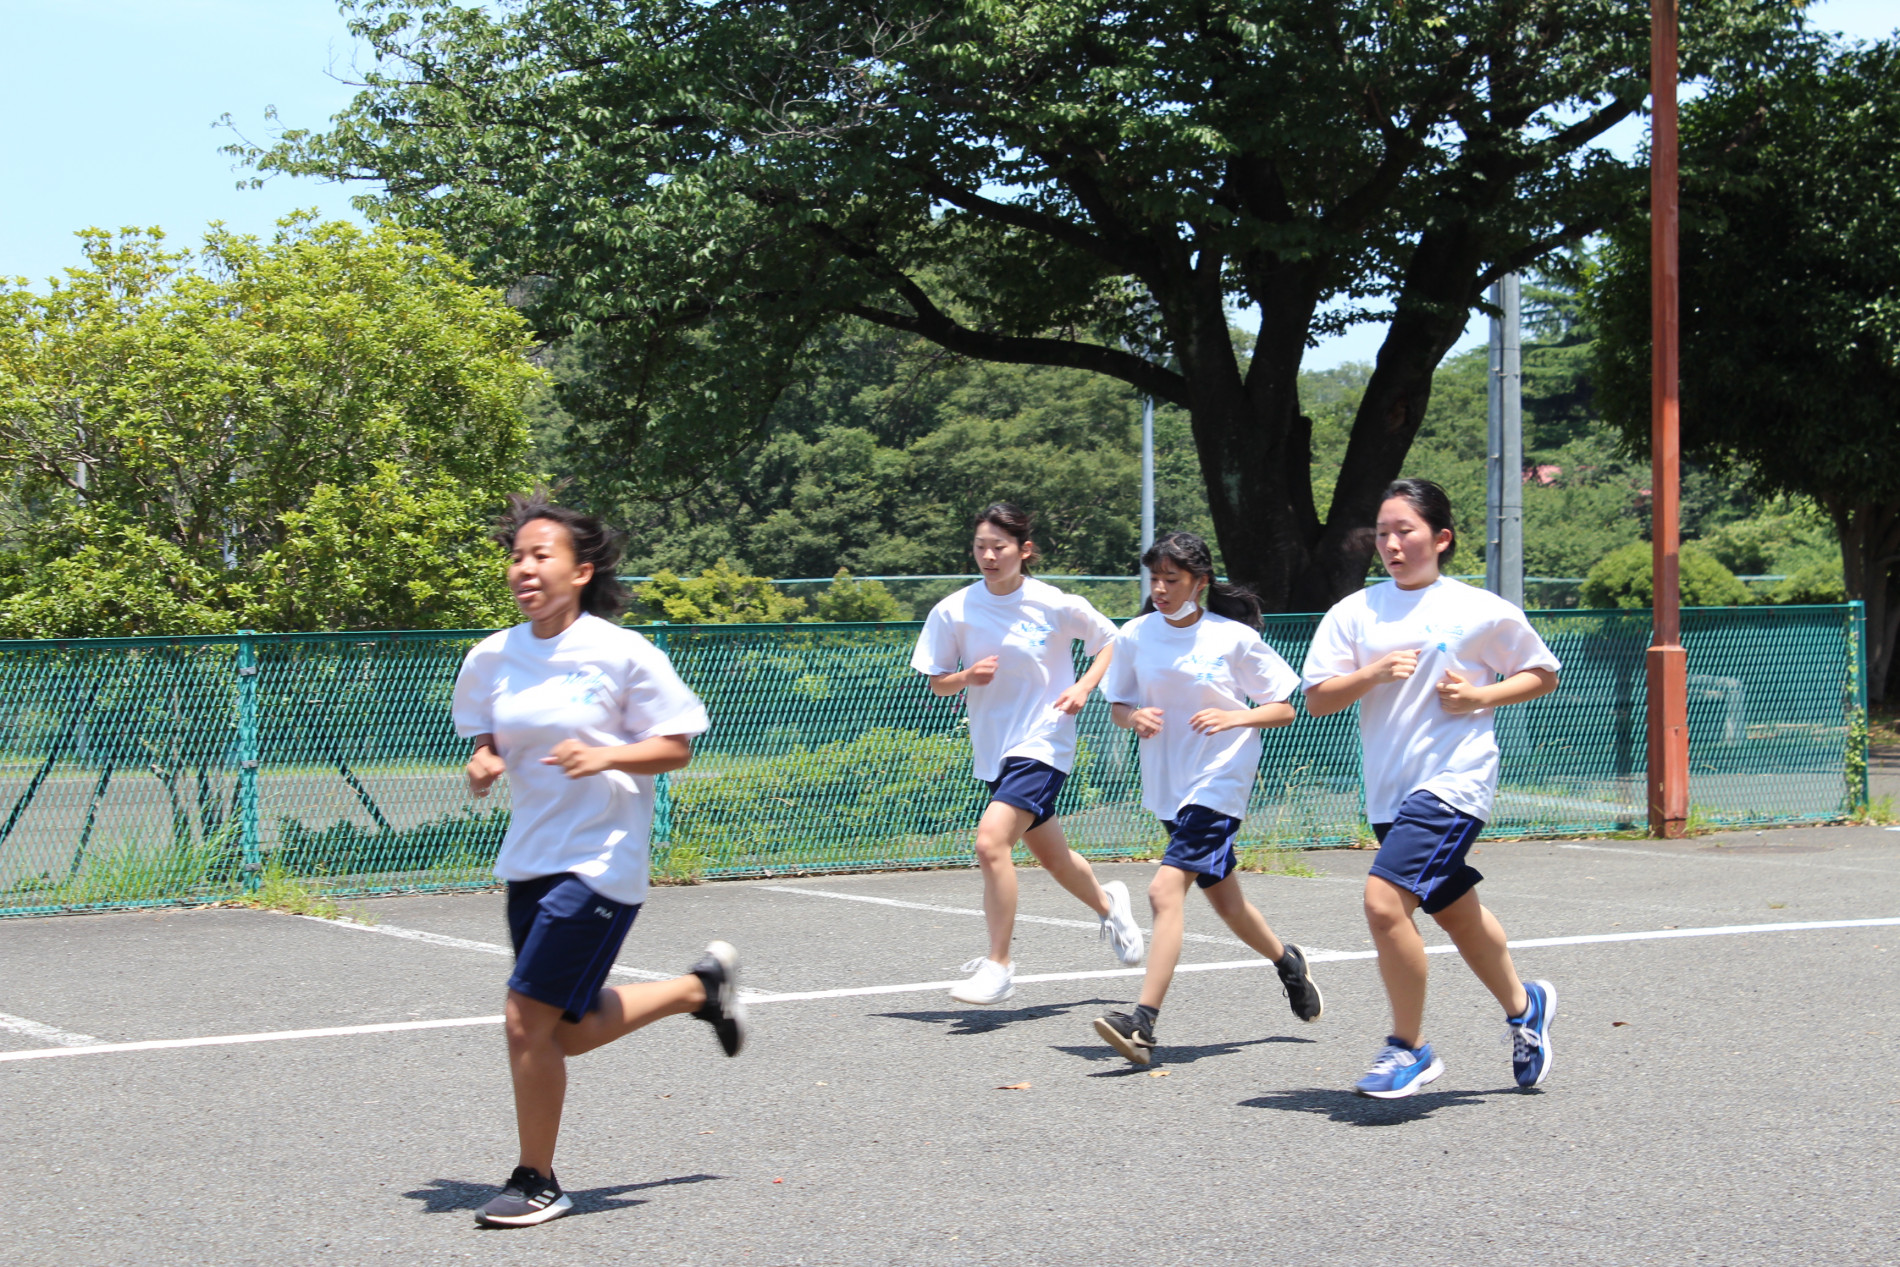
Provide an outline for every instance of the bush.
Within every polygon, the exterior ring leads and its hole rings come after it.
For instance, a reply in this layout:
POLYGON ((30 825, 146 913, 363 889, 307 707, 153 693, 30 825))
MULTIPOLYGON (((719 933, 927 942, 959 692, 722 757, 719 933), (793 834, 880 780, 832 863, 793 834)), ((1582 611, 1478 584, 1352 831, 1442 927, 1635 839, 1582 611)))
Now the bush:
MULTIPOLYGON (((1590 571, 1580 591, 1583 607, 1648 609, 1653 606, 1652 546, 1645 541, 1618 548, 1602 558, 1590 571)), ((1683 545, 1680 558, 1681 603, 1685 606, 1715 607, 1748 605, 1754 599, 1743 584, 1712 555, 1692 543, 1683 545)))
POLYGON ((876 580, 856 581, 847 569, 839 568, 830 585, 816 600, 817 615, 822 620, 832 622, 858 622, 869 623, 905 619, 905 614, 895 598, 881 582, 876 580))
POLYGON ((723 558, 694 578, 683 578, 666 569, 636 588, 636 596, 653 618, 675 623, 778 623, 794 621, 805 609, 805 600, 783 595, 770 579, 740 574, 727 559, 723 558))

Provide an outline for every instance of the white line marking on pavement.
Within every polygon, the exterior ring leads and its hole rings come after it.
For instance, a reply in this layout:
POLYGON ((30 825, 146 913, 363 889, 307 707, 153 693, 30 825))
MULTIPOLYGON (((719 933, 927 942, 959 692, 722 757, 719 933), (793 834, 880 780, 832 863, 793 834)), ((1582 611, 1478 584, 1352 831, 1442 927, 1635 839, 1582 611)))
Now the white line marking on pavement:
MULTIPOLYGON (((1727 858, 1775 866, 1871 874, 1900 878, 1900 871, 1838 864, 1800 861, 1784 858, 1765 857, 1758 853, 1731 853, 1727 858)), ((1724 856, 1716 853, 1675 853, 1661 851, 1565 843, 1556 847, 1564 849, 1626 855, 1658 859, 1679 859, 1713 861, 1725 861, 1724 856)))
MULTIPOLYGON (((917 910, 977 917, 985 917, 985 912, 979 909, 953 907, 863 895, 779 885, 762 885, 758 888, 771 891, 874 904, 917 910)), ((1098 922, 1017 914, 1016 923, 1032 923, 1097 931, 1098 922)), ((1237 939, 1209 935, 1184 933, 1184 940, 1232 946, 1245 946, 1237 939)), ((1152 935, 1152 929, 1144 930, 1147 935, 1152 935)))
POLYGON ((104 1043, 94 1046, 71 1047, 32 1051, 0 1053, 0 1061, 16 1061, 75 1055, 109 1054, 319 1038, 500 1024, 504 1017, 488 1016, 257 1033, 119 1043, 104 1043))
POLYGON ((0 1028, 58 1046, 75 1048, 99 1045, 104 1041, 92 1036, 65 1030, 21 1017, 0 1013, 0 1028))
MULTIPOLYGON (((302 915, 296 917, 335 927, 390 936, 455 949, 466 950, 512 958, 514 953, 510 947, 397 926, 364 923, 347 917, 328 918, 302 915)), ((631 968, 615 964, 609 973, 646 981, 670 980, 682 974, 660 972, 631 968)), ((764 998, 766 994, 749 988, 740 990, 747 998, 764 998)))
MULTIPOLYGON (((0 1062, 210 1046, 497 1024, 504 1018, 489 1016, 235 1035, 68 1047, 21 1052, 0 1052, 0 1062)), ((1900 926, 1900 916, 1856 919, 1737 925, 1511 940, 1510 947, 1520 949, 1769 933, 1900 926)), ((804 992, 770 994, 750 1001, 759 1004, 936 991, 959 984, 958 979, 804 992)), ((1028 975, 1015 978, 1020 983, 1074 981, 1140 976, 1143 968, 1028 975)), ((1264 957, 1241 960, 1179 965, 1177 974, 1268 967, 1264 957)), ((1311 962, 1365 961, 1376 957, 1373 951, 1314 951, 1308 956, 1311 962)), ((1427 954, 1454 953, 1454 945, 1427 946, 1427 954)))

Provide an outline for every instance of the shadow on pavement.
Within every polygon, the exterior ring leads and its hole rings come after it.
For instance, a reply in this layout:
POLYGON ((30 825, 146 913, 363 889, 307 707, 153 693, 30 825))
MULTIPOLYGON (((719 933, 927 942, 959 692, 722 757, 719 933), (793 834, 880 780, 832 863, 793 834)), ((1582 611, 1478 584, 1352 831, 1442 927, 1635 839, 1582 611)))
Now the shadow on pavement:
MULTIPOLYGON (((430 1180, 430 1187, 403 1193, 405 1197, 422 1202, 422 1214, 466 1212, 478 1209, 499 1192, 497 1184, 479 1184, 447 1179, 430 1180)), ((645 1199, 623 1200, 624 1194, 653 1188, 718 1180, 726 1177, 712 1174, 695 1174, 646 1182, 567 1191, 574 1204, 572 1212, 566 1217, 632 1207, 647 1203, 645 1199)))
POLYGON ((1334 1088, 1309 1088, 1273 1093, 1238 1102, 1241 1107, 1310 1113, 1327 1116, 1331 1121, 1360 1126, 1382 1126, 1397 1125, 1432 1117, 1439 1109, 1480 1105, 1492 1097, 1504 1095, 1518 1096, 1524 1093, 1515 1086, 1485 1091, 1422 1091, 1404 1099, 1384 1100, 1360 1096, 1350 1090, 1334 1088))
POLYGON ((995 1008, 960 1007, 954 1009, 876 1014, 885 1018, 910 1020, 930 1024, 948 1024, 947 1032, 953 1035, 987 1033, 1012 1024, 1064 1016, 1076 1009, 1116 1005, 1114 1001, 1097 998, 1063 1003, 1014 1008, 995 1008))
POLYGON ((1093 1062, 1114 1061, 1124 1067, 1094 1072, 1090 1077, 1117 1077, 1146 1072, 1150 1069, 1190 1064, 1203 1059, 1236 1054, 1245 1048, 1266 1044, 1292 1043, 1309 1044, 1317 1040, 1283 1035, 1275 1035, 1257 1039, 1198 1045, 1162 1044, 1155 1053, 1151 1067, 1130 1064, 1122 1055, 1103 1044, 1088 1047, 1052 1045, 1053 1049, 1093 1062))

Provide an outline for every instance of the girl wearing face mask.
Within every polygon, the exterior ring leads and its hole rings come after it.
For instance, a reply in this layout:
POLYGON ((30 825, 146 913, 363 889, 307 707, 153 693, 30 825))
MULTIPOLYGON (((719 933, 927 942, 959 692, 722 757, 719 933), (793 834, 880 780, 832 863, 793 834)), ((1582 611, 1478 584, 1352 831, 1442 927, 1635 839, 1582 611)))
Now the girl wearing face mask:
POLYGON ((552 1169, 567 1084, 567 1061, 667 1016, 686 1013, 711 1023, 727 1056, 737 1055, 745 1039, 735 951, 717 940, 687 973, 667 981, 609 987, 606 977, 648 893, 648 840, 654 809, 654 777, 689 763, 692 738, 709 728, 703 704, 678 678, 665 654, 616 619, 627 598, 613 574, 621 553, 617 537, 594 518, 535 498, 516 497, 496 537, 512 554, 506 577, 525 622, 485 638, 468 653, 455 682, 453 724, 475 747, 465 771, 471 792, 481 798, 506 773, 511 792, 511 820, 494 871, 507 885, 506 910, 515 956, 504 1013, 520 1148, 517 1166, 501 1192, 475 1216, 484 1225, 521 1226, 543 1223, 572 1209, 552 1169))
POLYGON ((1169 844, 1149 890, 1154 919, 1148 966, 1133 1013, 1112 1012, 1094 1021, 1097 1034, 1129 1060, 1146 1066, 1153 1058, 1157 1017, 1181 953, 1187 893, 1198 885, 1222 920, 1246 944, 1273 962, 1294 1015, 1306 1023, 1320 1019, 1324 1002, 1299 947, 1282 942, 1241 890, 1235 839, 1247 809, 1261 754, 1260 730, 1292 724, 1298 677, 1259 636, 1260 606, 1252 592, 1216 582, 1208 545, 1193 533, 1164 534, 1141 558, 1151 577, 1149 600, 1117 637, 1105 688, 1116 724, 1138 735, 1144 804, 1169 832, 1169 844))
POLYGON ((1366 884, 1364 905, 1393 1014, 1393 1030, 1356 1091, 1377 1098, 1408 1097, 1441 1075, 1443 1063, 1422 1035, 1428 959, 1413 917, 1418 908, 1431 915, 1504 1010, 1513 1044, 1513 1077, 1526 1090, 1541 1084, 1551 1070, 1550 1025, 1556 1005, 1556 990, 1546 981, 1520 982, 1502 928, 1474 891, 1482 876, 1465 861, 1490 812, 1500 769, 1493 710, 1538 698, 1556 689, 1559 664, 1518 607, 1495 595, 1440 575, 1456 548, 1451 506, 1442 488, 1426 479, 1402 479, 1388 486, 1376 515, 1376 546, 1391 579, 1353 594, 1329 610, 1315 634, 1302 674, 1308 711, 1320 717, 1360 703, 1366 815, 1381 843, 1366 884))
POLYGON ((911 662, 938 696, 966 695, 975 777, 989 786, 991 799, 977 826, 976 852, 984 880, 984 906, 989 936, 988 954, 963 966, 972 976, 951 990, 953 1000, 976 1005, 997 1004, 1015 995, 1011 946, 1019 890, 1012 854, 1019 839, 1058 883, 1094 912, 1120 963, 1139 964, 1144 942, 1124 883, 1099 884, 1088 862, 1070 848, 1055 815, 1055 800, 1076 757, 1076 716, 1109 667, 1114 626, 1085 600, 1031 578, 1026 571, 1037 557, 1028 514, 1005 502, 985 507, 973 524, 973 553, 983 580, 945 598, 930 611, 911 662), (1079 682, 1074 674, 1072 643, 1079 641, 1094 660, 1079 682))

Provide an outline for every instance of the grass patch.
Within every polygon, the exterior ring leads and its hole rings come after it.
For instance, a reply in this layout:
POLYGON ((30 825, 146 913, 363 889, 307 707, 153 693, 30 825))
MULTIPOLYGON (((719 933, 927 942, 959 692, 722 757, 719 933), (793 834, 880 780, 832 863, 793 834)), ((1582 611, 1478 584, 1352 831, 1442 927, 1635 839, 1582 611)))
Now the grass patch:
POLYGON ((341 908, 331 899, 308 886, 302 877, 297 876, 274 859, 261 871, 257 888, 229 899, 228 905, 336 920, 344 914, 341 908))
POLYGON ((1282 875, 1303 878, 1320 878, 1322 873, 1305 863, 1301 850, 1268 845, 1240 850, 1241 866, 1243 870, 1259 873, 1282 875))

